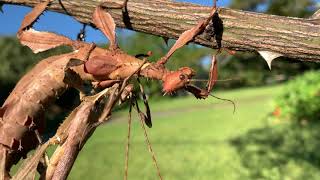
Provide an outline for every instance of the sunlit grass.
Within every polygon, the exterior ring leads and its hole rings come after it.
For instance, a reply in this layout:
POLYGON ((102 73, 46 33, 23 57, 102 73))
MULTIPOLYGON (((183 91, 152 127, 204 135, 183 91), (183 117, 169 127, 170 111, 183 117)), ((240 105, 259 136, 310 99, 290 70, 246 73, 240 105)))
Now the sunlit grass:
MULTIPOLYGON (((161 172, 165 179, 247 179, 247 171, 242 165, 239 156, 234 148, 227 142, 232 138, 245 134, 250 129, 262 126, 265 122, 265 117, 270 111, 270 101, 278 92, 281 86, 274 87, 245 89, 235 91, 219 92, 216 95, 226 98, 233 99, 237 105, 237 110, 235 114, 232 113, 232 105, 226 102, 220 102, 214 99, 202 100, 197 100, 193 97, 189 97, 178 99, 167 99, 163 101, 150 101, 153 111, 153 128, 149 129, 149 135, 160 166, 161 172)), ((98 128, 92 137, 87 143, 81 152, 69 177, 71 179, 123 179, 124 169, 124 158, 125 142, 127 131, 127 125, 123 117, 117 120, 98 128)), ((149 153, 147 149, 142 131, 138 123, 138 119, 134 118, 132 134, 131 147, 129 166, 129 179, 156 179, 158 178, 149 153)))

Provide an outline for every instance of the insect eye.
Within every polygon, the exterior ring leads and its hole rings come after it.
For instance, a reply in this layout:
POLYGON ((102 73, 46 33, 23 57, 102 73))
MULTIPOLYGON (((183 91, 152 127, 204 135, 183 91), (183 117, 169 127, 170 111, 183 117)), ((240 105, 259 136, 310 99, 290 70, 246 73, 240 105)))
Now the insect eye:
POLYGON ((179 80, 185 80, 186 76, 184 74, 180 74, 179 78, 181 79, 179 80))

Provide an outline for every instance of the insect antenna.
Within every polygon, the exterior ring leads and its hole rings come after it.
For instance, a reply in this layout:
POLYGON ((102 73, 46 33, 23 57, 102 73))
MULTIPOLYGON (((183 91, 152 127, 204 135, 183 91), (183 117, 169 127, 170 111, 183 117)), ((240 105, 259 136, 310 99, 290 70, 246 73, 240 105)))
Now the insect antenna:
MULTIPOLYGON (((203 79, 192 79, 188 81, 192 82, 206 82, 209 80, 203 79)), ((232 81, 236 79, 224 79, 222 80, 214 80, 215 82, 219 82, 232 81)))
POLYGON ((134 105, 132 101, 133 96, 132 98, 131 96, 130 101, 129 109, 128 122, 128 130, 127 139, 125 155, 125 169, 124 180, 127 180, 128 178, 128 171, 129 155, 130 142, 131 130, 132 114, 132 106, 134 105))
POLYGON ((223 101, 227 101, 233 104, 233 114, 234 114, 236 110, 236 106, 235 102, 229 99, 226 99, 218 97, 212 94, 209 94, 210 96, 223 101))
POLYGON ((161 177, 160 169, 157 162, 154 151, 153 151, 150 141, 148 137, 147 131, 144 124, 144 120, 146 117, 146 115, 142 112, 141 112, 139 107, 138 104, 136 97, 135 99, 135 103, 136 107, 135 105, 136 110, 138 113, 140 117, 140 124, 144 132, 145 139, 148 149, 151 154, 154 164, 154 165, 157 170, 158 175, 160 179, 161 180, 163 180, 162 175, 161 177))

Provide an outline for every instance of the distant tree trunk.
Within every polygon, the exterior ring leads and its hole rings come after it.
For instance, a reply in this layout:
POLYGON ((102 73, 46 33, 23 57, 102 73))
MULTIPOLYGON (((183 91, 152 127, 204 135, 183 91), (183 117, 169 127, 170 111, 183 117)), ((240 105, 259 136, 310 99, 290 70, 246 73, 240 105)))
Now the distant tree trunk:
MULTIPOLYGON (((269 51, 279 53, 286 57, 297 59, 304 61, 320 61, 320 19, 305 19, 289 17, 285 17, 235 10, 224 8, 219 8, 219 13, 224 25, 224 34, 221 46, 231 49, 243 51, 269 51)), ((112 8, 120 5, 124 0, 110 0, 105 3, 106 7, 110 7, 109 11, 115 20, 118 27, 126 28, 159 36, 176 39, 184 31, 195 25, 198 21, 208 16, 211 7, 206 7, 187 3, 175 2, 167 0, 129 0, 128 5, 128 13, 124 13, 119 9, 112 8)), ((89 0, 70 0, 68 1, 54 1, 48 9, 54 11, 60 12, 74 17, 80 22, 90 24, 92 11, 100 2, 89 0)), ((217 44, 212 37, 209 41, 206 37, 205 33, 197 37, 194 42, 212 48, 217 48, 217 44)), ((37 0, 0 0, 0 3, 16 4, 28 6, 33 6, 40 1, 37 0)))

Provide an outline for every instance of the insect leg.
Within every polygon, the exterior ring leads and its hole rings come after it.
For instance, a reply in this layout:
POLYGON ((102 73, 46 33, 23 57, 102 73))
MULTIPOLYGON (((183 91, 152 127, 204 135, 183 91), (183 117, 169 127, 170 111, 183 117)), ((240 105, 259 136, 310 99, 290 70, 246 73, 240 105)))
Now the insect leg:
POLYGON ((144 58, 152 56, 153 52, 152 54, 152 51, 148 51, 147 54, 142 54, 144 53, 138 54, 136 54, 135 57, 138 58, 144 58))
POLYGON ((140 124, 144 132, 145 140, 148 147, 148 149, 151 154, 154 164, 154 165, 157 170, 158 175, 160 179, 161 180, 163 179, 160 172, 160 169, 157 162, 154 151, 153 151, 150 141, 148 137, 147 131, 144 124, 144 119, 146 118, 143 112, 140 111, 137 100, 136 98, 135 101, 136 109, 140 117, 140 124))
POLYGON ((164 65, 177 49, 178 49, 185 45, 193 39, 198 35, 204 31, 206 27, 207 26, 214 15, 214 13, 216 10, 216 4, 215 2, 214 6, 211 11, 209 17, 205 20, 200 21, 197 25, 192 28, 188 30, 183 32, 179 37, 178 39, 166 55, 159 60, 158 61, 157 63, 161 65, 164 65))
POLYGON ((137 78, 137 80, 139 84, 140 89, 142 96, 143 100, 146 110, 146 116, 147 118, 145 120, 146 125, 150 128, 152 127, 152 121, 150 107, 148 103, 148 101, 146 95, 144 91, 144 89, 141 83, 139 78, 137 78))
POLYGON ((217 80, 218 74, 217 67, 217 63, 216 58, 217 54, 213 55, 210 68, 209 76, 209 80, 208 80, 206 89, 202 89, 195 86, 189 84, 185 86, 185 90, 186 90, 191 93, 197 98, 199 99, 203 99, 207 98, 210 94, 211 91, 217 80))
POLYGON ((106 80, 98 82, 93 82, 93 85, 95 89, 98 88, 106 88, 110 87, 116 83, 118 83, 122 81, 120 80, 106 80))
POLYGON ((125 156, 125 169, 124 180, 127 180, 128 178, 128 171, 129 155, 130 142, 131 130, 132 114, 132 108, 133 104, 132 99, 134 97, 131 97, 130 102, 129 108, 128 125, 128 129, 127 140, 125 156))

